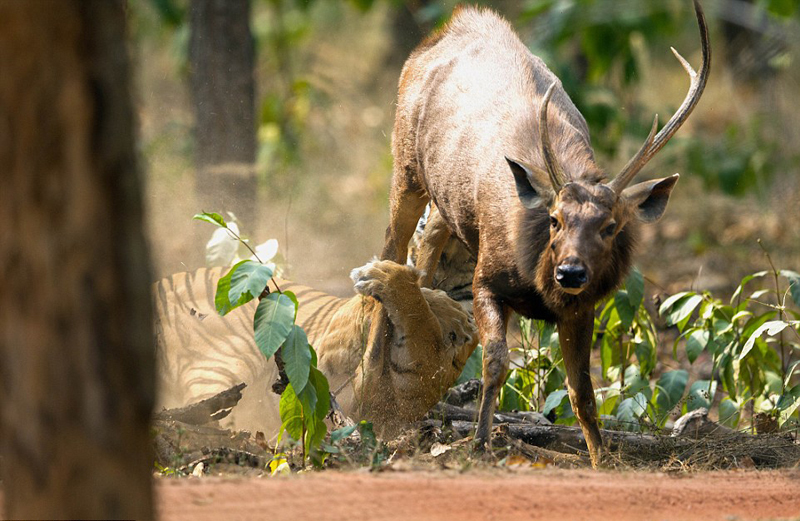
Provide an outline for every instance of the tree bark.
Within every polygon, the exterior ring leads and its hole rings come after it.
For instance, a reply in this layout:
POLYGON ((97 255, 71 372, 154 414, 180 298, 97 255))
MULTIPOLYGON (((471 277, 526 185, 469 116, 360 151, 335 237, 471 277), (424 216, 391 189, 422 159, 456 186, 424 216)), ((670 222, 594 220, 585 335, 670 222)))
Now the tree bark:
POLYGON ((125 43, 125 0, 118 0, 0 1, 0 172, 4 173, 0 201, 0 433, 6 518, 43 519, 118 518, 145 520, 153 518, 151 477, 154 462, 148 426, 154 400, 154 353, 148 252, 143 232, 142 196, 134 144, 134 116, 129 89, 129 63, 125 43))
POLYGON ((256 154, 255 123, 254 46, 249 24, 250 12, 249 0, 193 0, 190 9, 190 43, 189 54, 191 69, 190 81, 196 117, 196 191, 201 209, 208 211, 233 211, 244 225, 252 230, 256 220, 255 210, 257 183, 254 166, 256 154))

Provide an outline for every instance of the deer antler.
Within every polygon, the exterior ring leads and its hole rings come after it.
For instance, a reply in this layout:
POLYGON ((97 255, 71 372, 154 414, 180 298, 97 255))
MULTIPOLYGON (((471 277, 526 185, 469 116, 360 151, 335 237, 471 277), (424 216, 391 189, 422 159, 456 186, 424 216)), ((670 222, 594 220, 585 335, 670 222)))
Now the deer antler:
POLYGON ((547 123, 547 111, 550 99, 557 82, 553 82, 546 92, 541 105, 539 115, 539 125, 541 144, 541 150, 546 169, 552 185, 556 194, 560 191, 564 183, 565 177, 552 149, 549 137, 549 133, 547 123))
POLYGON ((626 165, 623 170, 607 185, 619 194, 654 155, 664 146, 683 124, 697 104, 704 90, 709 74, 711 59, 711 53, 707 26, 703 11, 698 0, 693 0, 701 36, 701 47, 703 60, 699 75, 690 65, 675 49, 671 48, 673 53, 689 75, 691 81, 689 90, 685 99, 679 108, 657 135, 653 136, 657 127, 657 114, 650 134, 638 152, 626 165))

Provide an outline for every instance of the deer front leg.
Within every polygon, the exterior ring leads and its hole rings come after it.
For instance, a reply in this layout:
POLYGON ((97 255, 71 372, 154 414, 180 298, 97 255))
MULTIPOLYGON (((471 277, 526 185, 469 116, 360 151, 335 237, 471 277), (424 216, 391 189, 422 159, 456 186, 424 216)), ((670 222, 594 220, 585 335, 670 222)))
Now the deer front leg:
POLYGON ((451 235, 449 228, 434 204, 431 209, 418 249, 416 263, 416 268, 423 272, 423 277, 421 281, 421 287, 432 288, 433 279, 445 246, 451 235))
POLYGON ((389 224, 386 231, 385 242, 381 256, 381 260, 390 260, 400 264, 406 264, 409 242, 415 231, 418 221, 424 212, 425 206, 431 200, 425 192, 408 186, 406 182, 395 173, 390 194, 390 215, 389 224))
POLYGON ((475 439, 476 449, 491 449, 491 442, 490 438, 496 399, 504 382, 508 368, 509 357, 506 339, 506 330, 508 315, 507 311, 494 294, 488 289, 475 284, 476 290, 473 298, 475 319, 479 330, 483 349, 483 373, 484 388, 479 412, 478 423, 475 439))
POLYGON ((579 311, 558 322, 559 337, 567 375, 569 395, 572 408, 581 426, 590 455, 593 467, 597 469, 602 453, 602 442, 597 420, 596 403, 590 376, 590 363, 591 343, 594 320, 593 314, 591 309, 579 311))

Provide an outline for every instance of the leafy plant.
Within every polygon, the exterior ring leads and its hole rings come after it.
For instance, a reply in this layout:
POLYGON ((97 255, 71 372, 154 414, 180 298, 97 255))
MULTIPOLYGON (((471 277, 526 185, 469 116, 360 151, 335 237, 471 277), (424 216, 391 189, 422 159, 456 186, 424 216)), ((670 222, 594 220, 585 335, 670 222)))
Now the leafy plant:
POLYGON ((279 356, 285 373, 289 381, 280 398, 281 436, 285 433, 302 445, 303 462, 319 446, 327 433, 327 427, 323 420, 327 415, 330 408, 330 394, 328 380, 317 368, 316 354, 303 329, 295 323, 298 309, 298 300, 291 291, 282 291, 274 279, 275 263, 263 263, 257 253, 229 225, 220 214, 204 212, 194 216, 194 219, 204 221, 231 232, 252 254, 255 260, 247 259, 236 263, 218 282, 215 298, 215 306, 219 314, 223 316, 234 309, 254 300, 258 300, 254 318, 254 335, 257 346, 265 357, 279 356), (268 287, 271 280, 275 293, 268 287))
MULTIPOLYGON (((677 328, 679 334, 673 345, 673 357, 677 359, 679 345, 691 365, 703 356, 711 357, 713 377, 690 382, 689 373, 683 369, 665 371, 655 378, 658 344, 658 333, 654 321, 644 304, 644 278, 635 268, 622 288, 597 307, 594 345, 599 348, 604 385, 596 389, 598 411, 604 421, 616 428, 639 430, 643 427, 662 428, 672 412, 686 413, 701 407, 709 409, 717 402, 720 422, 731 427, 738 427, 743 406, 749 403, 751 420, 757 412, 767 413, 778 419, 779 425, 797 421, 800 404, 800 331, 800 314, 789 306, 800 303, 800 273, 775 269, 770 260, 771 270, 745 276, 728 304, 706 292, 685 291, 669 296, 658 309, 667 326, 677 328), (746 296, 745 288, 756 281, 772 279, 771 287, 758 289, 746 296), (719 386, 728 395, 715 402, 719 386)), ((521 324, 522 347, 512 355, 512 367, 500 396, 500 410, 537 410, 556 418, 557 423, 575 423, 564 381, 564 370, 554 326, 524 319, 521 324)))
MULTIPOLYGON (((797 354, 800 350, 800 314, 789 307, 792 301, 796 307, 800 301, 800 274, 789 270, 776 270, 767 254, 771 269, 745 276, 727 304, 705 292, 683 292, 672 296, 662 304, 659 311, 665 316, 669 325, 675 325, 681 333, 675 342, 675 351, 680 342, 684 345, 689 362, 694 363, 703 351, 712 359, 712 373, 718 376, 723 388, 728 395, 720 404, 720 420, 729 425, 737 426, 740 418, 740 410, 745 404, 749 405, 751 419, 757 411, 769 413, 778 419, 779 425, 783 425, 793 417, 800 406, 800 385, 797 381, 800 365, 797 354), (771 287, 757 289, 747 294, 746 290, 753 282, 772 279, 771 287)), ((706 400, 709 404, 716 389, 713 379, 704 383, 706 400)))

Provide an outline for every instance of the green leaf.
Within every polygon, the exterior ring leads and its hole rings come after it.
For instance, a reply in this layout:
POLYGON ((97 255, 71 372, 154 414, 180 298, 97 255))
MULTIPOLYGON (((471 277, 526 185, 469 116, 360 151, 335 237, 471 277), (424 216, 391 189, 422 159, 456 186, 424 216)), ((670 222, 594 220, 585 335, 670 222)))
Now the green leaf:
POLYGON ((790 286, 790 294, 791 298, 796 306, 800 307, 800 275, 796 272, 789 270, 780 270, 780 274, 787 278, 789 282, 790 286))
POLYGON ((299 389, 303 390, 307 384, 311 367, 311 352, 306 334, 301 327, 297 325, 293 325, 291 330, 283 344, 281 353, 286 374, 295 389, 299 389))
POLYGON ((294 440, 300 441, 302 437, 303 425, 303 408, 291 384, 288 384, 281 396, 279 404, 279 411, 282 424, 280 429, 287 432, 294 440))
POLYGON ((317 419, 322 420, 326 417, 330 409, 330 395, 329 382, 323 373, 315 367, 311 367, 309 375, 309 380, 313 385, 316 391, 318 399, 315 409, 315 415, 317 419))
POLYGON ((800 406, 800 383, 789 390, 783 395, 779 399, 776 407, 780 412, 781 423, 785 422, 800 406))
POLYGON ((731 298, 730 302, 732 306, 734 303, 741 294, 746 284, 752 280, 756 278, 760 278, 766 275, 768 271, 761 271, 744 277, 731 298))
POLYGON ((635 310, 637 310, 643 301, 644 291, 644 278, 641 272, 635 267, 633 267, 625 282, 625 286, 630 305, 635 310))
MULTIPOLYGON (((682 330, 681 324, 690 317, 695 308, 702 302, 703 298, 701 295, 693 294, 695 295, 688 295, 683 298, 676 301, 674 305, 666 317, 666 321, 667 325, 678 325, 680 330, 682 330)), ((663 304, 661 308, 665 308, 663 304)))
POLYGON ((738 427, 740 406, 738 402, 726 396, 719 404, 719 419, 721 424, 731 428, 735 428, 738 427))
POLYGON ((246 303, 262 294, 274 272, 274 265, 265 265, 255 261, 245 260, 236 264, 231 270, 230 287, 228 294, 229 301, 237 307, 246 303))
POLYGON ((631 305, 627 291, 621 290, 615 294, 614 301, 622 326, 626 332, 631 326, 633 322, 637 308, 631 305))
POLYGON ((740 361, 751 351, 756 340, 758 338, 765 332, 770 336, 774 336, 782 331, 787 327, 800 323, 800 321, 793 321, 787 322, 780 320, 773 321, 770 321, 763 324, 754 331, 745 344, 738 358, 740 361))
MULTIPOLYGON (((317 369, 312 367, 309 375, 308 384, 301 395, 308 389, 313 388, 316 400, 311 414, 307 414, 307 437, 306 441, 308 447, 315 448, 319 446, 327 433, 327 427, 323 420, 327 415, 330 408, 330 396, 329 385, 326 377, 317 369)), ((304 411, 312 409, 304 408, 304 411)))
POLYGON ((290 298, 282 294, 272 293, 259 302, 254 318, 254 327, 256 343, 263 355, 268 358, 273 355, 284 342, 292 330, 295 311, 295 307, 290 298))
POLYGON ((638 430, 639 424, 638 420, 647 409, 647 399, 641 392, 636 395, 621 401, 618 407, 616 417, 630 430, 638 430))
POLYGON ((474 378, 480 378, 482 370, 482 348, 479 344, 469 357, 459 377, 456 382, 456 385, 463 383, 474 378))
POLYGON ((568 399, 568 394, 567 390, 561 389, 551 393, 547 398, 544 405, 542 413, 545 415, 547 415, 554 409, 560 406, 565 399, 568 399))
POLYGON ((659 314, 664 315, 671 310, 674 304, 680 300, 696 294, 695 292, 680 292, 669 297, 663 302, 659 308, 659 314))
POLYGON ((619 391, 616 389, 609 389, 603 393, 598 389, 595 394, 598 401, 598 415, 611 415, 619 399, 619 391))
POLYGON ((686 401, 685 408, 685 412, 689 412, 701 408, 710 409, 717 387, 717 382, 713 381, 711 384, 711 391, 709 395, 709 380, 696 380, 691 386, 686 401))
MULTIPOLYGON (((282 294, 289 298, 293 303, 295 307, 295 311, 293 321, 296 321, 296 318, 299 307, 299 302, 297 297, 294 292, 286 290, 282 292, 282 294)), ((274 269, 274 264, 270 264, 272 265, 274 269)))
POLYGON ((235 266, 218 280, 215 296, 215 307, 218 313, 223 316, 230 312, 234 307, 229 298, 229 294, 231 282, 231 277, 236 266, 235 266))
POLYGON ((687 357, 690 363, 693 363, 706 347, 709 342, 710 334, 708 330, 696 329, 686 338, 686 349, 687 357))
POLYGON ((659 415, 665 418, 674 407, 678 404, 684 393, 688 380, 688 373, 684 370, 673 370, 662 374, 657 383, 656 386, 659 391, 656 399, 656 403, 659 415))
POLYGON ((352 424, 354 425, 346 426, 335 430, 330 434, 331 442, 335 443, 348 437, 358 428, 358 424, 352 424))
POLYGON ((228 226, 226 222, 223 217, 219 214, 214 212, 202 212, 193 216, 193 220, 198 220, 206 222, 222 228, 227 228, 228 226))

